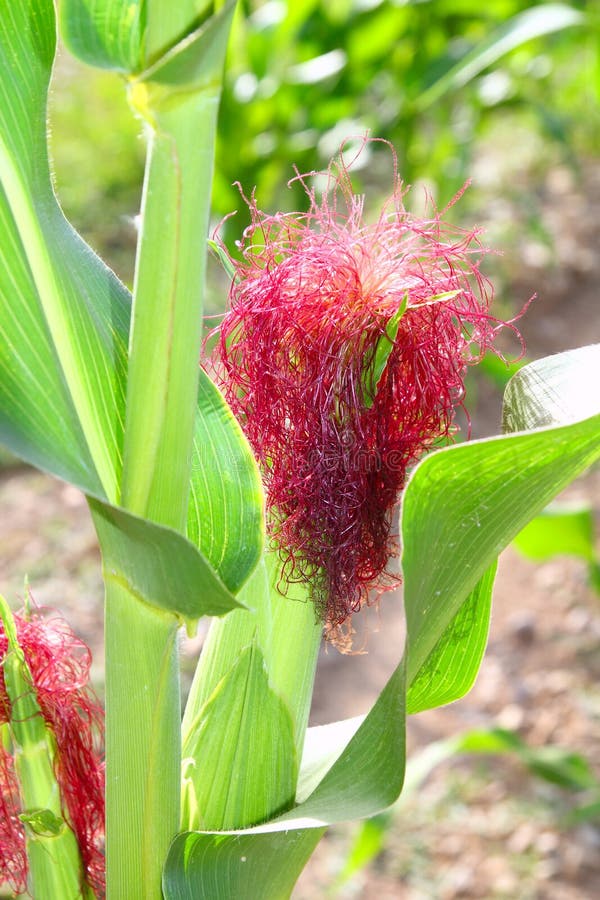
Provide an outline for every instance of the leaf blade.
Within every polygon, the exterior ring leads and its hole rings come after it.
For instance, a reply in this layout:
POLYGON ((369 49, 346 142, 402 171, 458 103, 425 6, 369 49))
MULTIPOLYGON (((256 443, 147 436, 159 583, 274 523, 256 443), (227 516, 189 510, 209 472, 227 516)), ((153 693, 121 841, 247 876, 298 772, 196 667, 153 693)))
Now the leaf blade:
POLYGON ((585 16, 571 7, 560 3, 547 3, 519 13, 500 26, 485 40, 462 58, 460 62, 452 66, 435 82, 418 96, 415 106, 420 112, 426 109, 450 91, 461 88, 489 66, 520 45, 538 37, 585 23, 585 16))
POLYGON ((191 624, 204 615, 221 615, 243 604, 236 600, 210 564, 194 545, 176 531, 136 516, 129 512, 89 497, 89 503, 102 551, 105 578, 114 580, 126 587, 131 595, 146 603, 177 616, 191 624))
POLYGON ((72 53, 85 63, 102 68, 109 68, 128 73, 137 71, 143 64, 143 43, 146 17, 144 0, 62 0, 60 7, 60 24, 61 36, 72 53))
POLYGON ((165 900, 197 900, 200 896, 217 900, 229 900, 233 897, 243 897, 247 900, 263 900, 267 896, 273 900, 287 900, 299 875, 325 829, 311 829, 303 831, 266 833, 259 835, 212 835, 189 833, 178 836, 171 847, 163 875, 163 889, 165 900), (282 866, 281 861, 284 856, 286 865, 282 866))

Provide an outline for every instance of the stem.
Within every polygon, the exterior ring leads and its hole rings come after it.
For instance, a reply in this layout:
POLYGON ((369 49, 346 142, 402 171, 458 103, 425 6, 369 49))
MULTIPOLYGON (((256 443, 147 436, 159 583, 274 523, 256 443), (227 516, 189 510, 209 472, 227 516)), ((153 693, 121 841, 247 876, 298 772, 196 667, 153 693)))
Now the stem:
MULTIPOLYGON (((150 136, 142 206, 142 223, 137 253, 129 358, 121 504, 124 508, 185 533, 188 503, 192 442, 198 390, 198 369, 208 225, 220 73, 203 89, 179 90, 169 97, 140 82, 131 93, 147 121, 150 136)), ((176 636, 179 621, 140 602, 108 576, 106 586, 107 892, 111 900, 158 900, 161 896, 161 875, 168 848, 179 827, 181 746, 178 654, 176 636)), ((167 4, 153 3, 153 8, 167 8, 167 4)))
POLYGON ((106 699, 107 715, 106 740, 107 895, 115 900, 158 900, 161 896, 161 873, 170 843, 179 826, 178 798, 180 789, 180 709, 177 644, 177 620, 142 604, 121 585, 106 577, 106 699))
POLYGON ((208 90, 181 101, 162 115, 156 129, 151 131, 142 204, 142 221, 136 266, 128 384, 122 496, 123 507, 179 530, 185 530, 189 486, 191 449, 196 407, 208 225, 218 93, 208 90))

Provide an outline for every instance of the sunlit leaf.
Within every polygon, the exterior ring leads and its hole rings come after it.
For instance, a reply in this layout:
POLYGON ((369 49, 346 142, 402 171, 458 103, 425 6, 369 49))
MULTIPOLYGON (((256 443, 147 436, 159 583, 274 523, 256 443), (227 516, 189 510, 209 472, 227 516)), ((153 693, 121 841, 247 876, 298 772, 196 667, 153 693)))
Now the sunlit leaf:
MULTIPOLYGON (((408 630, 408 676, 410 685, 433 653, 441 635, 453 620, 479 580, 501 551, 533 516, 537 515, 551 499, 600 455, 600 419, 598 415, 576 424, 480 441, 439 451, 428 458, 417 468, 406 492, 403 507, 403 530, 405 551, 403 559, 405 602, 408 630)), ((455 635, 457 641, 466 639, 464 633, 455 635)))
MULTIPOLYGON (((0 69, 0 299, 0 438, 10 450, 29 462, 72 483, 96 499, 118 504, 122 461, 126 368, 131 296, 65 220, 52 191, 46 145, 46 98, 54 51, 54 8, 51 0, 13 4, 0 0, 0 48, 4 63, 0 69)), ((250 449, 223 398, 205 374, 201 373, 196 418, 187 534, 206 558, 197 555, 196 570, 207 574, 179 605, 189 616, 191 597, 198 598, 211 582, 208 576, 213 569, 218 579, 212 582, 216 597, 237 590, 257 563, 262 547, 262 494, 259 476, 250 449)), ((178 554, 189 555, 189 545, 166 530, 165 547, 179 546, 178 554)), ((157 542, 156 527, 147 534, 151 546, 157 542)), ((137 538, 141 539, 140 522, 134 518, 137 538)))
POLYGON ((110 271, 89 250, 65 220, 52 192, 46 146, 46 98, 55 44, 53 4, 47 0, 12 3, 0 0, 0 168, 0 325, 4 350, 0 359, 0 435, 9 448, 35 464, 71 480, 87 490, 117 501, 121 461, 127 324, 130 297, 110 271))
POLYGON ((105 580, 114 579, 140 600, 178 616, 190 623, 205 615, 221 615, 240 605, 198 549, 177 532, 135 516, 125 510, 110 506, 91 498, 89 502, 102 551, 105 580))
POLYGON ((263 900, 267 897, 277 900, 288 898, 299 875, 323 833, 324 828, 245 835, 187 833, 176 838, 171 848, 163 876, 163 893, 166 900, 197 900, 202 897, 214 900, 231 900, 236 897, 246 900, 263 900))
POLYGON ((508 384, 504 399, 503 431, 513 431, 565 424, 598 413, 598 392, 589 389, 600 382, 600 344, 594 344, 543 358, 522 368, 508 384))
MULTIPOLYGON (((414 704, 421 708, 436 702, 450 702, 468 689, 476 673, 486 638, 489 594, 497 557, 530 518, 538 513, 550 499, 600 455, 600 415, 596 397, 596 414, 576 422, 454 446, 434 453, 417 466, 406 488, 402 511, 404 593, 408 628, 405 655, 368 716, 308 730, 298 789, 298 806, 260 827, 242 832, 253 859, 260 856, 265 833, 290 830, 290 845, 296 840, 292 832, 377 813, 397 799, 403 784, 405 695, 404 665, 407 669, 408 698, 415 684, 414 704), (469 624, 477 632, 474 639, 469 624)), ((564 407, 561 384, 568 395, 576 378, 571 367, 582 374, 581 359, 589 354, 585 350, 526 367, 518 375, 526 385, 536 384, 536 409, 543 418, 544 395, 554 411, 564 407), (544 392, 544 382, 535 376, 546 370, 553 371, 552 390, 544 392)), ((164 882, 184 891, 185 879, 176 870, 185 847, 203 852, 204 863, 219 851, 219 836, 194 833, 177 837, 167 862, 164 882)), ((227 896, 227 891, 243 877, 244 861, 234 856, 235 836, 225 838, 227 865, 220 869, 218 896, 227 896)), ((257 885, 268 896, 273 872, 265 870, 257 885)), ((201 877, 199 865, 189 872, 188 892, 201 877)), ((522 423, 513 407, 513 426, 522 423)), ((580 381, 581 390, 588 386, 587 376, 580 381)), ((521 395, 521 410, 530 409, 521 395)))

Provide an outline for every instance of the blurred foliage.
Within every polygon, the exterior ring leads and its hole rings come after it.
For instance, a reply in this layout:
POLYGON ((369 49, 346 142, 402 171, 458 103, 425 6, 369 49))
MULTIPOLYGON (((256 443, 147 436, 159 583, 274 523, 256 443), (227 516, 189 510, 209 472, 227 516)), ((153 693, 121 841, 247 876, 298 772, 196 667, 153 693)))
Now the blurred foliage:
POLYGON ((127 101, 122 78, 109 72, 84 66, 61 49, 56 60, 49 103, 50 125, 50 147, 54 165, 55 186, 65 214, 90 244, 127 283, 131 284, 136 240, 134 220, 139 208, 146 145, 140 138, 141 126, 133 117, 127 101))
POLYGON ((515 539, 514 546, 525 556, 534 561, 544 561, 562 555, 578 557, 587 563, 589 585, 596 593, 600 595, 600 562, 595 547, 595 523, 594 510, 590 504, 572 503, 565 501, 557 501, 550 505, 537 517, 530 521, 515 539))
MULTIPOLYGON (((234 208, 240 203, 230 184, 238 179, 247 191, 255 184, 262 205, 302 205, 302 188, 297 184, 287 200, 281 198, 281 185, 292 161, 302 172, 325 166, 344 138, 369 132, 392 141, 398 153, 401 175, 407 183, 424 178, 442 205, 448 201, 469 176, 479 142, 492 134, 497 125, 509 138, 517 123, 559 143, 564 154, 572 158, 578 149, 594 147, 600 122, 588 113, 596 106, 600 80, 589 76, 598 66, 597 30, 588 27, 596 13, 596 4, 533 4, 515 0, 496 0, 485 5, 468 0, 433 0, 417 2, 374 0, 297 0, 292 4, 271 0, 265 3, 245 3, 247 14, 238 18, 230 53, 227 84, 223 99, 215 199, 218 209, 234 208), (505 56, 502 49, 510 46, 510 32, 517 34, 524 12, 529 18, 534 7, 543 7, 524 36, 555 27, 559 30, 525 42, 505 56), (577 10, 585 12, 588 28, 573 27, 577 10), (481 65, 459 68, 481 51, 481 65)), ((377 179, 382 167, 365 155, 360 160, 366 182, 377 179)), ((389 184, 389 159, 385 159, 385 179, 389 184)))
MULTIPOLYGON (((422 182, 442 207, 472 174, 477 185, 469 194, 472 206, 483 210, 492 191, 520 202, 529 229, 536 231, 535 200, 519 181, 524 170, 535 175, 559 159, 576 167, 578 158, 595 152, 600 134, 600 10, 595 0, 573 0, 569 3, 531 3, 520 0, 376 0, 241 0, 231 43, 222 105, 214 194, 215 223, 236 208, 240 213, 224 225, 227 241, 237 238, 247 221, 247 212, 233 183, 239 181, 247 194, 255 187, 261 208, 301 208, 307 201, 299 184, 284 190, 295 166, 302 172, 323 169, 345 138, 369 133, 392 141, 398 154, 400 172, 406 183, 422 182)), ((140 126, 130 117, 118 77, 85 69, 63 55, 56 72, 52 109, 53 147, 59 193, 67 214, 127 280, 132 280, 130 252, 134 236, 129 218, 137 212, 143 145, 136 137, 140 126)), ((375 194, 390 191, 392 166, 386 147, 370 148, 360 157, 360 184, 375 194)), ((422 192, 414 190, 411 203, 423 198, 422 192)))
POLYGON ((600 810, 600 783, 587 759, 571 749, 552 745, 537 747, 529 746, 516 732, 494 727, 487 729, 468 731, 455 737, 434 742, 408 761, 404 791, 398 801, 388 810, 359 824, 335 884, 334 894, 346 883, 370 864, 385 850, 392 829, 402 822, 405 807, 436 768, 447 761, 468 756, 508 757, 517 760, 531 776, 565 792, 570 797, 555 798, 558 825, 566 828, 589 822, 598 822, 600 810))

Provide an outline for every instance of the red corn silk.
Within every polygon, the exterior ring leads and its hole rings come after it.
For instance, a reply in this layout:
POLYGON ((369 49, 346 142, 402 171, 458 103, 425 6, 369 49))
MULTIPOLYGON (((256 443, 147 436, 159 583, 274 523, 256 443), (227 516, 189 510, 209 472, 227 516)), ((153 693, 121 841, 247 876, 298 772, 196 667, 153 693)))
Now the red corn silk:
POLYGON ((444 223, 442 212, 421 220, 404 209, 402 186, 396 173, 393 193, 375 222, 365 221, 362 197, 355 195, 345 166, 332 164, 326 174, 329 186, 320 199, 303 176, 298 176, 310 199, 309 212, 268 215, 258 209, 253 195, 248 201, 252 220, 242 239, 227 311, 220 328, 220 338, 210 363, 261 464, 266 488, 270 531, 283 559, 284 581, 306 581, 328 632, 339 635, 339 627, 368 600, 370 589, 384 590, 398 583, 388 566, 399 548, 392 530, 392 513, 411 467, 434 443, 452 434, 455 408, 462 405, 465 371, 489 349, 501 324, 488 313, 492 290, 478 266, 484 252, 477 232, 444 223), (381 348, 386 345, 386 329, 392 337, 381 373, 381 348), (394 335, 394 317, 406 305, 394 335))
MULTIPOLYGON (((19 818, 19 791, 12 757, 0 741, 0 884, 7 883, 16 894, 24 893, 27 886, 27 858, 25 850, 25 837, 24 828, 19 818)), ((0 706, 0 721, 4 721, 2 708, 0 706)))
MULTIPOLYGON (((98 897, 104 895, 104 768, 100 747, 104 722, 103 712, 88 684, 91 655, 86 645, 76 637, 64 620, 58 617, 43 619, 37 610, 30 614, 14 614, 18 639, 32 676, 32 687, 45 722, 56 740, 55 772, 61 796, 63 814, 76 836, 81 854, 85 879, 98 897)), ((23 890, 27 875, 24 831, 18 818, 20 812, 18 788, 10 755, 0 749, 0 785, 2 793, 0 808, 4 813, 0 827, 0 874, 16 891, 23 890)), ((3 674, 0 668, 0 725, 10 721, 10 704, 6 691, 3 674)), ((0 624, 0 661, 8 651, 7 638, 0 624)))

